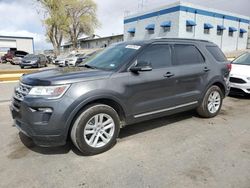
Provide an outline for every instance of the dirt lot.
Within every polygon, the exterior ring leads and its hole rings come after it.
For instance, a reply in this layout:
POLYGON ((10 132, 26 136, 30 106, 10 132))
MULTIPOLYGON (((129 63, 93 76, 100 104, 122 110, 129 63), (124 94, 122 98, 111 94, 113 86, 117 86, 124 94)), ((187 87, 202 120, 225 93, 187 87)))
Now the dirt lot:
MULTIPOLYGON (((99 155, 88 157, 80 155, 75 148, 69 142, 65 147, 51 148, 41 148, 34 145, 31 140, 19 133, 15 127, 12 127, 12 120, 8 108, 9 102, 0 102, 0 125, 1 129, 0 134, 0 187, 25 187, 116 187, 186 187, 248 188, 250 187, 250 98, 234 98, 228 97, 224 102, 223 108, 220 115, 212 119, 201 119, 192 111, 158 119, 126 127, 121 132, 118 143, 109 151, 99 155)), ((0 90, 4 92, 8 96, 15 84, 4 85, 0 83, 0 90)), ((7 101, 9 97, 5 97, 7 101)))

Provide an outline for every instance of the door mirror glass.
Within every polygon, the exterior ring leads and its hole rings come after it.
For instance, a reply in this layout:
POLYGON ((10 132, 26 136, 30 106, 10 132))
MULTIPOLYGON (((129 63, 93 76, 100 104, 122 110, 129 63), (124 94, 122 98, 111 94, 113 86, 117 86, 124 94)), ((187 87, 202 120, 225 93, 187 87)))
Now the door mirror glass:
POLYGON ((136 63, 135 62, 135 66, 134 64, 130 69, 131 72, 138 72, 147 71, 151 71, 152 69, 152 67, 150 63, 145 61, 140 61, 136 63))

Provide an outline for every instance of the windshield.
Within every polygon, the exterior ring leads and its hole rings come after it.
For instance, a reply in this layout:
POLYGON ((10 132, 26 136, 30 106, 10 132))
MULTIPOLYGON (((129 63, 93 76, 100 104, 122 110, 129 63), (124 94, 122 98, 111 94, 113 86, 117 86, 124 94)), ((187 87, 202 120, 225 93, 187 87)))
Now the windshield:
POLYGON ((33 54, 29 54, 25 56, 24 59, 37 59, 38 57, 38 56, 33 54))
POLYGON ((248 65, 250 65, 250 53, 246 53, 242 55, 235 59, 232 63, 233 64, 248 65))
POLYGON ((110 47, 99 53, 95 56, 94 57, 89 59, 86 61, 86 65, 94 68, 108 70, 114 70, 118 68, 119 67, 136 53, 136 51, 140 49, 140 46, 134 45, 130 45, 122 43, 123 44, 118 44, 110 47))

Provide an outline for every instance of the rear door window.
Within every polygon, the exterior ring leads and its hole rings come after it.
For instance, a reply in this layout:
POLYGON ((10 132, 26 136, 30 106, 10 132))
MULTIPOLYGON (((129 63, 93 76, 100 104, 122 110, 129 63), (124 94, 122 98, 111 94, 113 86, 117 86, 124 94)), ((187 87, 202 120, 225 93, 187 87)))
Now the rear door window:
POLYGON ((219 47, 215 46, 206 46, 206 48, 209 52, 214 58, 216 61, 223 62, 227 61, 226 57, 225 56, 222 51, 221 51, 219 47))
POLYGON ((145 62, 150 63, 153 69, 161 68, 171 66, 171 50, 170 45, 160 44, 156 44, 147 48, 138 56, 137 61, 138 63, 143 62, 145 62))
POLYGON ((174 47, 174 53, 173 60, 174 58, 173 65, 181 65, 198 64, 206 62, 203 56, 199 50, 198 50, 196 46, 187 44, 175 44, 174 47))

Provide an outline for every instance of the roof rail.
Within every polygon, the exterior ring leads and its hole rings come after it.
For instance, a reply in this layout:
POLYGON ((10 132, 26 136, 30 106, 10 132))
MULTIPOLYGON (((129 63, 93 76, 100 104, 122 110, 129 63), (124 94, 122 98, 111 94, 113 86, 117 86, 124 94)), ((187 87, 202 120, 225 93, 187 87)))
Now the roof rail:
POLYGON ((208 42, 212 43, 211 42, 211 41, 206 40, 202 39, 198 39, 184 38, 174 38, 162 37, 158 37, 154 39, 157 39, 155 40, 160 39, 173 40, 182 40, 195 41, 208 42))

